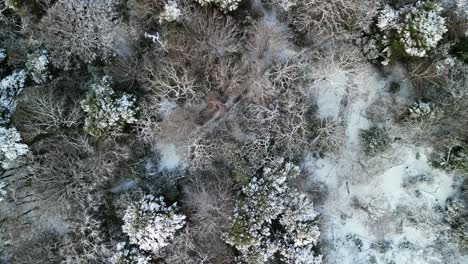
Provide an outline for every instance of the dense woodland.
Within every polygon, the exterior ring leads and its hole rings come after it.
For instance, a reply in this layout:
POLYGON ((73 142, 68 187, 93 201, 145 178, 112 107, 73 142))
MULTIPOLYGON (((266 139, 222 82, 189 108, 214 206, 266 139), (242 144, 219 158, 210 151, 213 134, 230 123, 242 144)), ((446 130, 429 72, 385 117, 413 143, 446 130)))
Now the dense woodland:
POLYGON ((0 263, 86 263, 139 264, 154 263, 187 264, 194 263, 379 264, 468 263, 468 33, 468 0, 7 0, 0 0, 0 263))

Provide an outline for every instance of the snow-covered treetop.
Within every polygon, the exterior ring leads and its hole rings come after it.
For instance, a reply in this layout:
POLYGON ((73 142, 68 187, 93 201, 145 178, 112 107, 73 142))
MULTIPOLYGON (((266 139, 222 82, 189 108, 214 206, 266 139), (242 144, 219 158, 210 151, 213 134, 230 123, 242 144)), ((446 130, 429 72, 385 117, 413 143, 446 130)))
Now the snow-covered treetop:
POLYGON ((0 62, 4 62, 3 61, 7 56, 6 50, 2 48, 0 48, 0 62))
POLYGON ((173 1, 175 0, 170 0, 165 4, 163 12, 160 14, 159 19, 160 23, 169 22, 174 22, 179 20, 182 13, 178 6, 177 2, 173 1))
POLYGON ((147 264, 151 263, 151 257, 138 250, 138 248, 137 248, 133 246, 133 247, 124 242, 121 242, 116 245, 116 251, 110 259, 110 263, 113 264, 147 264))
POLYGON ((44 83, 48 80, 49 76, 49 59, 47 50, 41 50, 33 54, 28 55, 28 61, 26 65, 26 68, 31 78, 35 83, 40 84, 44 83))
POLYGON ((16 104, 15 99, 19 94, 25 86, 26 76, 26 72, 23 70, 19 71, 14 71, 13 73, 1 80, 0 85, 0 125, 8 123, 10 118, 12 114, 16 108, 16 104))
POLYGON ((265 263, 278 253, 281 259, 287 263, 321 263, 321 257, 315 253, 320 233, 315 222, 317 215, 312 202, 307 196, 288 186, 287 181, 298 176, 300 172, 298 167, 291 163, 287 163, 282 159, 276 159, 266 166, 261 177, 253 177, 248 185, 242 189, 242 198, 235 209, 231 230, 227 236, 226 241, 241 253, 241 261, 247 263, 265 263), (280 226, 273 226, 273 222, 277 222, 280 226))
POLYGON ((27 154, 28 150, 27 145, 20 143, 21 139, 20 135, 15 128, 6 128, 0 125, 0 157, 1 167, 6 168, 10 167, 11 163, 17 159, 20 156, 27 154))
POLYGON ((102 79, 92 84, 91 88, 86 97, 81 103, 83 109, 87 114, 85 121, 85 130, 93 136, 99 136, 112 131, 118 131, 122 129, 124 125, 136 122, 135 114, 137 109, 135 105, 136 99, 134 96, 124 93, 123 92, 120 96, 115 93, 111 87, 111 78, 105 75, 102 79))
POLYGON ((197 0, 195 1, 204 6, 212 4, 219 7, 223 12, 228 12, 233 11, 237 9, 239 4, 242 0, 197 0))
POLYGON ((6 186, 7 185, 3 182, 0 182, 0 202, 2 202, 6 196, 7 194, 6 190, 4 189, 6 186))
POLYGON ((468 19, 468 0, 456 0, 456 10, 457 14, 458 14, 463 17, 467 19, 468 19))
POLYGON ((185 223, 185 215, 177 213, 177 205, 173 204, 169 207, 165 202, 163 197, 155 197, 151 195, 145 195, 140 201, 133 204, 128 207, 123 218, 124 224, 122 227, 123 231, 128 235, 130 243, 136 245, 142 250, 153 252, 155 252, 168 245, 173 239, 177 231, 183 227, 185 223))
MULTIPOLYGON (((422 57, 426 57, 429 51, 436 47, 447 31, 445 18, 441 16, 442 11, 442 7, 430 1, 424 2, 419 0, 416 4, 405 6, 397 10, 386 4, 378 16, 377 26, 382 33, 381 40, 382 44, 387 47, 382 51, 387 54, 387 58, 391 57, 393 53, 397 52, 395 48, 401 46, 409 56, 422 57)), ((388 63, 387 59, 384 64, 388 63)))

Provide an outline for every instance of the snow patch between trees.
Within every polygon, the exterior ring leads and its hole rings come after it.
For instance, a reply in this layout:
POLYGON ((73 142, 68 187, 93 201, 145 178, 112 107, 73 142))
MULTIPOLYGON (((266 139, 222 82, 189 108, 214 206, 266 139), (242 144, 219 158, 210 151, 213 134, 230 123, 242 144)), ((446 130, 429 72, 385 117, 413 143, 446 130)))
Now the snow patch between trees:
MULTIPOLYGON (((343 85, 325 89, 318 93, 319 113, 326 115, 336 115, 337 111, 342 112, 346 127, 346 138, 341 151, 322 157, 310 154, 303 163, 304 169, 310 173, 308 186, 320 186, 326 193, 325 200, 320 205, 319 211, 322 221, 322 248, 324 257, 323 262, 341 264, 382 263, 404 264, 411 263, 420 264, 432 263, 457 264, 468 263, 468 256, 462 255, 449 233, 449 225, 445 219, 445 209, 446 201, 457 193, 463 178, 434 168, 428 158, 431 152, 428 148, 415 146, 398 141, 394 141, 388 150, 374 157, 366 157, 362 152, 360 146, 360 131, 373 125, 365 112, 372 103, 383 96, 389 96, 384 89, 387 80, 380 78, 373 69, 368 69, 350 78, 346 105, 338 104, 339 100, 332 94, 345 89, 343 85)), ((385 127, 397 126, 389 121, 385 121, 385 127)))
POLYGON ((180 164, 182 160, 182 158, 178 155, 176 147, 174 144, 166 144, 168 145, 163 145, 158 149, 160 153, 160 156, 159 171, 167 170, 170 171, 176 169, 180 164))

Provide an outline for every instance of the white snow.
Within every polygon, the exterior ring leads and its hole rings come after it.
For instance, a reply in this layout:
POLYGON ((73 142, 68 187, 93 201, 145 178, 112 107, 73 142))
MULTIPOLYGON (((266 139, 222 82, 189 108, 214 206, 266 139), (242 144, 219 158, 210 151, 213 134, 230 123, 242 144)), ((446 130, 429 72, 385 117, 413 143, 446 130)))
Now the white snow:
MULTIPOLYGON (((324 117, 335 116, 342 111, 346 125, 346 138, 342 149, 336 153, 327 153, 325 157, 309 154, 302 165, 311 177, 308 185, 323 185, 327 191, 326 198, 321 206, 322 232, 322 245, 325 263, 348 264, 374 263, 413 264, 433 263, 456 264, 468 263, 468 256, 463 256, 448 235, 448 226, 444 219, 445 201, 456 194, 461 183, 461 178, 432 167, 428 158, 432 149, 422 146, 417 146, 399 141, 393 142, 387 151, 374 157, 367 157, 361 152, 359 134, 361 129, 369 128, 372 124, 366 115, 366 110, 375 100, 387 96, 398 96, 394 102, 403 105, 408 101, 399 97, 412 94, 405 83, 403 94, 391 95, 383 90, 388 80, 382 78, 370 67, 358 74, 349 78, 348 82, 318 90, 319 116, 324 117), (343 96, 347 96, 348 104, 344 108, 340 103, 343 96), (344 86, 353 87, 339 96, 337 91, 346 91, 344 86)), ((397 130, 397 124, 387 121, 386 126, 397 130)))
POLYGON ((348 78, 345 72, 339 72, 326 79, 321 80, 314 82, 314 89, 316 90, 317 98, 318 111, 319 117, 324 118, 330 118, 334 119, 338 117, 341 109, 341 101, 346 94, 346 86, 348 78))
POLYGON ((159 171, 168 170, 170 171, 175 169, 178 167, 182 160, 182 158, 177 154, 176 147, 174 144, 168 144, 164 145, 161 145, 159 149, 160 155, 159 171))

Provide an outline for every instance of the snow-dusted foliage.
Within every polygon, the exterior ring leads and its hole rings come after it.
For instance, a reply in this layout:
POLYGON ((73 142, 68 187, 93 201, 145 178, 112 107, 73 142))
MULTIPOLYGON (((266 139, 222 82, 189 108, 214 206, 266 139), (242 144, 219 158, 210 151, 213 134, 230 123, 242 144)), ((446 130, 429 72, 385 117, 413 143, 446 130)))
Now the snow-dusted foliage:
POLYGON ((12 114, 16 108, 16 104, 15 99, 20 93, 24 87, 26 78, 26 74, 24 70, 19 71, 15 71, 10 75, 1 80, 0 85, 0 124, 4 124, 8 122, 12 114))
POLYGON ((49 71, 48 67, 49 65, 49 61, 48 52, 45 50, 41 50, 33 54, 28 55, 28 61, 26 65, 26 68, 31 78, 35 83, 40 84, 44 83, 48 80, 49 76, 49 71))
POLYGON ((0 48, 0 62, 4 62, 3 61, 7 56, 6 50, 2 48, 0 48))
POLYGON ((129 245, 124 242, 121 242, 116 245, 116 250, 117 250, 114 254, 110 259, 110 263, 113 264, 147 264, 151 263, 151 257, 139 251, 138 248, 133 247, 129 245))
POLYGON ((388 5, 383 8, 377 18, 377 31, 376 36, 371 36, 375 39, 371 39, 368 44, 382 52, 385 59, 383 62, 384 65, 388 64, 391 60, 407 56, 412 57, 426 57, 430 51, 436 47, 447 31, 445 18, 441 17, 442 7, 430 1, 425 2, 419 1, 413 5, 407 5, 397 10, 388 5))
POLYGON ((2 202, 5 198, 7 194, 7 192, 4 188, 6 187, 6 184, 4 182, 0 182, 0 202, 2 202))
POLYGON ((227 12, 236 10, 237 9, 239 4, 242 0, 196 0, 196 2, 197 2, 203 6, 210 5, 214 5, 220 8, 223 12, 227 12))
POLYGON ((468 248, 468 209, 466 204, 464 201, 455 199, 448 202, 447 204, 446 221, 451 225, 452 229, 452 233, 456 239, 458 239, 461 243, 463 245, 468 248))
POLYGON ((420 101, 418 101, 409 106, 409 117, 414 119, 424 117, 429 116, 432 112, 431 104, 420 101))
POLYGON ((127 124, 134 123, 136 120, 135 116, 136 112, 136 108, 135 103, 136 99, 134 96, 124 93, 120 94, 116 94, 111 87, 111 78, 105 75, 102 79, 92 84, 91 88, 86 97, 81 103, 82 108, 87 114, 85 121, 85 130, 93 136, 99 136, 112 131, 119 131, 127 124))
POLYGON ((297 5, 297 0, 277 0, 273 2, 275 2, 283 9, 286 11, 289 11, 291 7, 297 5))
POLYGON ((374 156, 384 151, 389 145, 390 139, 387 133, 384 129, 377 127, 373 127, 361 130, 360 136, 361 142, 361 146, 364 152, 369 156, 374 156))
POLYGON ((468 0, 456 0, 456 10, 457 14, 458 14, 463 17, 467 19, 468 19, 468 0))
POLYGON ((130 243, 136 245, 142 250, 153 252, 156 252, 161 249, 170 244, 178 230, 184 226, 186 217, 182 214, 177 213, 177 206, 175 203, 170 206, 167 205, 162 197, 155 197, 151 195, 145 195, 140 201, 133 204, 128 207, 123 218, 124 224, 122 227, 123 231, 128 235, 130 243))
POLYGON ((160 14, 159 19, 160 23, 169 22, 173 22, 178 21, 182 13, 178 6, 177 2, 172 0, 170 0, 165 4, 163 12, 160 14))
POLYGON ((20 156, 25 155, 28 151, 27 145, 20 143, 21 139, 20 135, 15 128, 7 128, 0 126, 0 160, 2 168, 8 168, 10 164, 20 156))
POLYGON ((316 256, 316 248, 320 233, 315 222, 317 214, 309 198, 288 186, 287 181, 299 175, 299 168, 291 163, 285 163, 283 159, 276 159, 265 167, 262 176, 253 178, 242 190, 242 196, 236 208, 230 231, 227 236, 226 241, 240 252, 241 256, 240 260, 247 263, 264 263, 273 258, 275 254, 279 254, 280 258, 287 263, 321 263, 321 256, 316 256))
POLYGON ((447 58, 437 63, 436 66, 437 72, 445 79, 441 88, 445 90, 455 99, 460 99, 468 96, 468 65, 461 60, 457 58, 451 57, 447 57, 447 58))

